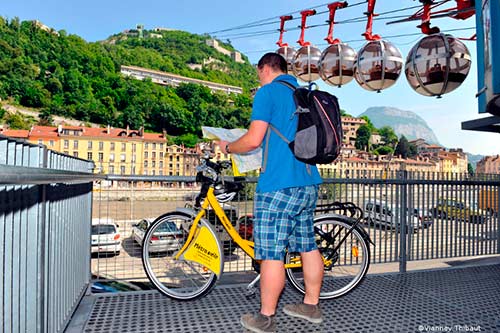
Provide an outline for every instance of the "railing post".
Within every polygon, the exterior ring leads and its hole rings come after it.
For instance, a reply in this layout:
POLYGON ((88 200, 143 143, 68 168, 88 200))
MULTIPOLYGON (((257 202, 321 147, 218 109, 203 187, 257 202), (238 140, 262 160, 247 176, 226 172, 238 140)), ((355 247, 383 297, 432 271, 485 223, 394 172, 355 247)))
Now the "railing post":
MULTIPOLYGON (((497 227, 497 253, 500 254, 500 186, 498 186, 496 187, 497 193, 496 211, 497 227)), ((493 205, 495 209, 494 201, 493 204, 493 205)))
POLYGON ((408 194, 407 173, 406 169, 399 172, 400 176, 399 178, 404 181, 400 184, 401 189, 400 206, 400 223, 401 227, 399 228, 400 234, 400 239, 399 272, 401 273, 405 273, 407 269, 407 237, 409 233, 408 231, 407 220, 408 194))
MULTIPOLYGON (((46 332, 48 328, 47 324, 48 322, 48 315, 47 311, 48 307, 48 301, 46 284, 48 276, 47 275, 47 270, 48 272, 46 257, 48 247, 47 246, 46 239, 48 231, 47 226, 48 219, 47 216, 47 185, 45 184, 38 185, 39 191, 39 209, 38 220, 40 224, 38 229, 39 245, 38 249, 39 257, 38 282, 39 280, 38 293, 37 297, 39 306, 38 313, 39 319, 37 328, 39 332, 46 332)), ((39 168, 48 168, 48 149, 44 147, 41 148, 41 156, 39 168)))

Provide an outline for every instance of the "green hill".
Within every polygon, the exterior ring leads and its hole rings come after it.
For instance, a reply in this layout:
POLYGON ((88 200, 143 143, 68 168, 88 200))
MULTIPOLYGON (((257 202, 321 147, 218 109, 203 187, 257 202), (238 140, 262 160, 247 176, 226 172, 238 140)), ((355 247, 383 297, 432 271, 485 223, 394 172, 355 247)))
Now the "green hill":
MULTIPOLYGON (((119 127, 129 126, 133 128, 144 126, 146 130, 159 132, 165 129, 170 135, 199 135, 201 125, 224 127, 242 127, 247 126, 251 110, 250 88, 258 85, 257 76, 253 67, 244 56, 245 63, 238 63, 207 45, 204 41, 210 37, 197 35, 181 31, 161 31, 162 38, 151 38, 146 30, 143 38, 122 34, 115 35, 102 42, 90 43, 75 35, 68 34, 64 31, 52 32, 41 29, 33 21, 20 22, 17 18, 10 20, 0 18, 0 98, 9 99, 22 106, 38 108, 47 121, 53 114, 86 121, 119 127), (228 95, 220 93, 211 93, 207 87, 187 83, 176 88, 159 86, 147 80, 141 81, 124 77, 120 73, 120 65, 131 65, 154 69, 194 78, 244 87, 243 95, 228 95), (190 69, 189 64, 204 65, 201 69, 190 69)), ((232 50, 232 46, 221 43, 223 47, 232 50)))

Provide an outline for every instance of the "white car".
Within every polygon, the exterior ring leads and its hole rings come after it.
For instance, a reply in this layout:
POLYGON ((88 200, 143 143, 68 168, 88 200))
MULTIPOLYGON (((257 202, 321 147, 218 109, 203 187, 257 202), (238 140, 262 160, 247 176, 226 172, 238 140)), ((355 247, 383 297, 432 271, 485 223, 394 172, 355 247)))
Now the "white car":
MULTIPOLYGON (((176 251, 182 246, 184 238, 183 233, 176 225, 174 222, 164 222, 159 229, 153 235, 151 239, 151 243, 149 246, 149 252, 159 252, 176 251)), ((154 220, 154 218, 146 218, 133 225, 132 232, 134 240, 142 247, 145 234, 148 228, 154 220)))
POLYGON ((119 255, 122 247, 121 242, 121 237, 117 226, 112 219, 108 218, 104 218, 102 219, 93 219, 91 229, 91 253, 114 253, 115 255, 119 255))
MULTIPOLYGON (((389 204, 384 201, 374 200, 366 200, 364 204, 364 217, 367 222, 371 224, 375 224, 384 225, 397 230, 401 230, 401 225, 400 221, 396 219, 396 215, 395 207, 389 204)), ((417 232, 422 226, 422 221, 418 217, 413 214, 410 214, 409 218, 410 224, 406 227, 413 232, 417 232)))

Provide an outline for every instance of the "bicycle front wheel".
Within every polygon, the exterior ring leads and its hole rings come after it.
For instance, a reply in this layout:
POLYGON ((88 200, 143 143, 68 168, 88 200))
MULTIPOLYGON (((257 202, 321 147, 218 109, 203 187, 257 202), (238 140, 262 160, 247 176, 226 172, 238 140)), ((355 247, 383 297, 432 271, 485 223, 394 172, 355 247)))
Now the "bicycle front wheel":
MULTIPOLYGON (((190 300, 198 298, 209 292, 215 284, 217 279, 217 275, 204 266, 196 262, 183 259, 175 259, 175 255, 179 249, 183 246, 193 221, 193 216, 179 212, 172 212, 164 215, 155 220, 148 229, 144 237, 142 245, 142 260, 145 271, 149 279, 158 290, 165 295, 178 300, 190 300)), ((211 235, 217 240, 216 235, 212 228, 204 219, 199 221, 197 228, 206 227, 211 235)), ((223 253, 218 241, 218 253, 223 253)))
MULTIPOLYGON (((352 229, 351 224, 351 220, 339 217, 326 216, 315 219, 315 238, 318 248, 324 259, 326 259, 324 270, 324 276, 320 295, 320 299, 333 299, 344 295, 354 289, 360 283, 367 273, 370 261, 370 254, 369 243, 363 236, 361 231, 356 227, 352 229), (351 229, 353 230, 349 235, 348 231, 351 229)), ((297 289, 301 293, 305 294, 305 288, 302 268, 288 268, 286 272, 287 277, 293 287, 297 289)), ((300 253, 287 253, 285 259, 285 263, 300 263, 300 253)))

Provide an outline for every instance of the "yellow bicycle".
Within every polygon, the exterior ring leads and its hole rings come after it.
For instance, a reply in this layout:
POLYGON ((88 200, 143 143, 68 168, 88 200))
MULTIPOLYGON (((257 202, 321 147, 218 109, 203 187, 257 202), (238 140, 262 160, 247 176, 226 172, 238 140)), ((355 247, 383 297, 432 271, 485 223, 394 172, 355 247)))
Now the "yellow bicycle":
MULTIPOLYGON (((201 189, 195 204, 196 210, 182 209, 167 213, 157 218, 148 229, 144 238, 142 250, 142 260, 145 271, 152 284, 164 295, 180 300, 191 300, 203 296, 211 290, 223 272, 224 263, 223 248, 213 225, 206 220, 207 210, 211 207, 232 240, 236 244, 250 257, 254 259, 254 243, 241 237, 219 203, 229 201, 245 186, 240 182, 224 181, 221 172, 232 165, 230 161, 215 162, 211 160, 209 151, 204 151, 198 167, 196 181, 201 183, 201 189)), ((354 289, 365 278, 370 262, 370 238, 366 232, 359 224, 363 217, 362 210, 350 203, 334 203, 318 206, 317 211, 323 214, 315 216, 314 225, 316 242, 323 257, 325 273, 320 298, 327 299, 339 297, 354 289), (344 215, 329 212, 341 210, 344 215)), ((305 291, 300 255, 296 253, 287 252, 284 259, 286 275, 291 285, 301 293, 305 291)), ((253 294, 260 275, 247 286, 247 294, 253 294)))

